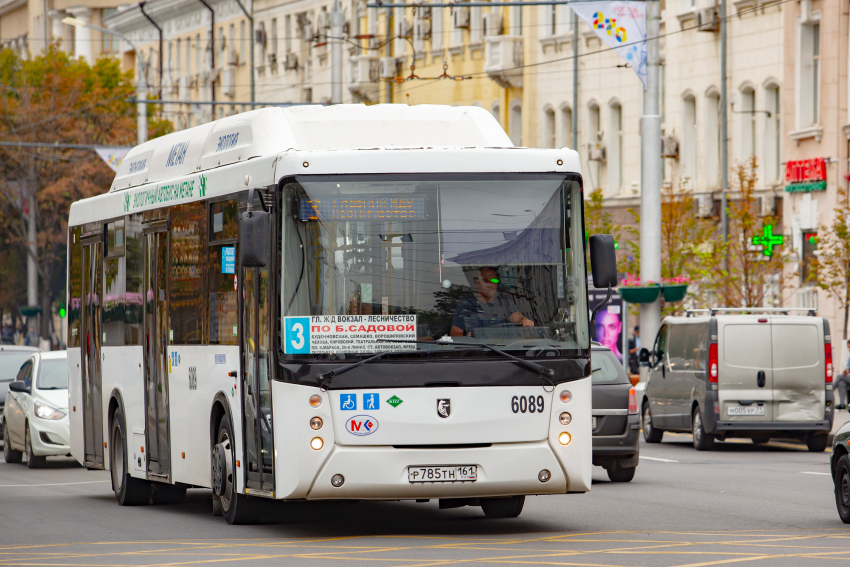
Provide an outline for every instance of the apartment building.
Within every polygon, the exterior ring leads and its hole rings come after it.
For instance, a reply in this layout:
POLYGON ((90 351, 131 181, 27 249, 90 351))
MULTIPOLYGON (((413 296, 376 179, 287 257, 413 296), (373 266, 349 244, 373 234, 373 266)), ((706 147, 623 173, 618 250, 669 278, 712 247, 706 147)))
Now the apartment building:
POLYGON ((850 41, 850 15, 847 2, 838 0, 803 0, 787 4, 783 24, 786 41, 783 48, 785 82, 783 86, 782 131, 785 161, 781 179, 784 185, 783 214, 788 221, 786 232, 791 235, 792 254, 786 277, 795 284, 786 292, 788 304, 801 307, 817 307, 820 313, 830 317, 834 336, 840 331, 844 333, 843 307, 817 287, 811 272, 811 261, 818 253, 817 239, 821 227, 833 223, 840 188, 846 190, 848 183, 848 159, 850 155, 850 89, 848 72, 850 41))
POLYGON ((0 0, 0 48, 11 48, 21 56, 40 53, 50 42, 59 42, 59 47, 76 56, 85 57, 87 61, 92 62, 102 54, 117 54, 119 50, 118 40, 111 34, 106 34, 88 28, 68 26, 62 23, 62 18, 72 16, 86 23, 102 27, 104 19, 117 10, 118 1, 114 0, 0 0))

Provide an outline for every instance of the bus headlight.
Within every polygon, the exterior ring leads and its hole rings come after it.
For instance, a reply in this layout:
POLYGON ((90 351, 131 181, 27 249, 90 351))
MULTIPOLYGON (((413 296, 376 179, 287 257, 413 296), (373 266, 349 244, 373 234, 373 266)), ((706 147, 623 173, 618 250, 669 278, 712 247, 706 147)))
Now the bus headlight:
POLYGON ((321 450, 323 447, 323 441, 320 437, 316 437, 311 440, 311 447, 315 450, 321 450))
POLYGON ((320 417, 316 416, 318 417, 313 417, 310 421, 310 425, 312 429, 317 430, 321 429, 323 425, 323 421, 320 417))
POLYGON ((570 424, 571 422, 571 414, 567 412, 564 412, 560 414, 559 419, 560 423, 565 426, 570 424))
POLYGON ((559 436, 558 439, 560 443, 561 444, 566 446, 567 445, 571 442, 571 438, 570 434, 566 432, 562 432, 559 436))
POLYGON ((59 420, 67 415, 63 412, 53 408, 38 401, 35 401, 34 407, 35 413, 38 417, 48 420, 59 420))

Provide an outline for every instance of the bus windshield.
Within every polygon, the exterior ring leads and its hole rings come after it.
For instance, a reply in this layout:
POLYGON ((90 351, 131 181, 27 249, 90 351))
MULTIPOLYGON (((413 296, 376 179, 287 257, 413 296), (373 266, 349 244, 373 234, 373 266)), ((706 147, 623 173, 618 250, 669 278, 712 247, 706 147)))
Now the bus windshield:
POLYGON ((470 343, 484 343, 530 356, 577 354, 588 347, 584 238, 580 179, 577 175, 545 174, 385 175, 307 176, 291 179, 284 187, 281 347, 287 358, 335 359, 386 351, 451 356, 470 349, 470 343), (451 342, 447 346, 394 342, 413 340, 451 342))

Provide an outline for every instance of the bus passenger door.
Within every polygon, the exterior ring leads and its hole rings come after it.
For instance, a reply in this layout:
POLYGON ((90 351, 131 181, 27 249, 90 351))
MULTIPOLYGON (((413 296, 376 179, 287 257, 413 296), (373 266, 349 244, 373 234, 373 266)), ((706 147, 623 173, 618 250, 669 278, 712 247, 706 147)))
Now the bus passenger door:
POLYGON ((166 478, 170 477, 170 456, 168 400, 168 375, 167 296, 168 238, 167 225, 163 224, 145 230, 145 295, 144 334, 146 441, 147 469, 149 475, 166 478))
POLYGON ((103 279, 103 253, 101 235, 82 240, 82 269, 83 293, 81 330, 82 336, 81 347, 81 365, 85 460, 85 466, 90 469, 102 469, 104 465, 104 455, 101 368, 101 318, 103 279))
POLYGON ((269 261, 264 268, 242 268, 240 280, 242 307, 241 339, 245 461, 246 487, 272 495, 274 490, 272 409, 271 396, 271 376, 273 365, 270 344, 271 338, 269 261))

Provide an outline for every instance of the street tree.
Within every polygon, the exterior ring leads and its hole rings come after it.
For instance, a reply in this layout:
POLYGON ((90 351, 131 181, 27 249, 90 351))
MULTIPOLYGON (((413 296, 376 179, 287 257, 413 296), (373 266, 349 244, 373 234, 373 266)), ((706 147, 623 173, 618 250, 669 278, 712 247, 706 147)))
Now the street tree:
POLYGON ((723 305, 737 307, 762 307, 769 291, 781 292, 784 285, 782 277, 783 268, 787 254, 783 236, 773 233, 778 221, 774 216, 760 216, 755 191, 757 183, 757 158, 752 156, 745 162, 734 166, 732 170, 733 187, 739 194, 737 198, 729 202, 727 215, 728 237, 725 244, 718 244, 720 255, 715 252, 706 268, 706 279, 710 280, 719 300, 723 305))
POLYGON ((818 255, 813 261, 813 269, 817 286, 826 291, 828 295, 835 299, 843 310, 843 339, 847 339, 848 316, 850 312, 850 228, 848 224, 850 220, 850 197, 846 188, 839 187, 837 204, 834 210, 834 216, 830 225, 821 224, 817 243, 818 249, 818 255))
MULTIPOLYGON (((54 46, 36 57, 22 58, 9 49, 0 51, 0 136, 4 141, 114 146, 134 144, 136 136, 135 108, 127 100, 134 96, 133 76, 121 72, 118 61, 113 58, 102 58, 91 64, 82 59, 72 58, 54 46)), ((4 218, 0 226, 12 245, 18 246, 34 260, 40 282, 39 304, 43 314, 39 335, 48 336, 51 305, 64 288, 68 212, 71 202, 107 191, 115 174, 90 150, 0 146, 0 209, 4 218), (38 226, 34 246, 30 246, 28 232, 30 220, 38 226)), ((167 133, 169 125, 153 116, 148 124, 151 137, 167 133)))

